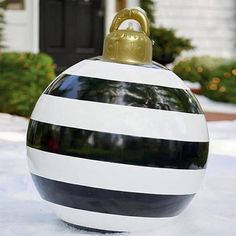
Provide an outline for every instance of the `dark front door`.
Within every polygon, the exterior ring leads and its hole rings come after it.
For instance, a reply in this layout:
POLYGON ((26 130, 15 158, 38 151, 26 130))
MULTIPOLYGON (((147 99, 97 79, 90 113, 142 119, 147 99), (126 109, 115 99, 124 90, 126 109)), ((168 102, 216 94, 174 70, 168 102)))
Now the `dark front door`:
POLYGON ((81 60, 95 56, 101 55, 104 33, 104 1, 100 0, 40 0, 40 51, 47 53, 53 57, 57 65, 57 69, 61 71, 81 60))

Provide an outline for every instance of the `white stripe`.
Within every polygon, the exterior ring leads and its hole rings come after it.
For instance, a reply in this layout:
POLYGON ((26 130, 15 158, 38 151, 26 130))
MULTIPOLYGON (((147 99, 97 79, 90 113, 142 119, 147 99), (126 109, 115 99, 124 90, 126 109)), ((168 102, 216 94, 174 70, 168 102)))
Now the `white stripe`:
POLYGON ((143 193, 156 194, 164 194, 179 195, 196 193, 200 185, 205 173, 205 170, 193 170, 171 169, 163 168, 145 167, 132 165, 112 163, 101 161, 97 161, 51 153, 42 151, 28 147, 27 146, 28 161, 30 170, 33 174, 50 179, 64 182, 74 184, 104 189, 122 191, 143 193))
POLYGON ((170 224, 175 222, 176 217, 153 218, 147 217, 141 217, 127 216, 108 214, 89 211, 71 208, 63 206, 48 202, 58 217, 67 222, 73 224, 81 226, 86 227, 103 230, 135 232, 136 231, 149 231, 155 229, 157 229, 166 224, 170 224))
POLYGON ((78 100, 58 97, 44 94, 40 98, 32 114, 32 119, 39 121, 62 126, 78 128, 97 131, 104 132, 144 137, 186 141, 208 141, 208 134, 204 115, 170 111, 159 110, 118 105, 78 100))
POLYGON ((131 65, 116 63, 99 61, 89 60, 85 60, 78 63, 67 69, 63 74, 69 74, 81 76, 92 77, 110 80, 138 83, 145 84, 161 86, 173 88, 177 88, 189 90, 189 89, 181 79, 175 74, 171 71, 163 69, 147 68, 147 67, 131 65))

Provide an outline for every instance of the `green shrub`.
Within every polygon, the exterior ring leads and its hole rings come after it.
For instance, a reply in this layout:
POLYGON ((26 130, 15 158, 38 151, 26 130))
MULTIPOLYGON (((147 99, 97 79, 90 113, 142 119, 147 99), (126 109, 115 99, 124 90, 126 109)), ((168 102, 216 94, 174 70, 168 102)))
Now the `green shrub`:
POLYGON ((236 103, 236 61, 231 61, 218 66, 217 68, 211 71, 209 75, 208 82, 203 85, 202 89, 202 94, 203 94, 213 100, 219 101, 223 102, 236 103))
POLYGON ((170 64, 171 63, 180 55, 182 51, 185 51, 190 50, 194 48, 191 43, 191 40, 183 37, 180 37, 176 36, 176 34, 175 30, 162 27, 158 27, 158 29, 155 25, 155 1, 151 0, 140 0, 140 7, 146 12, 147 16, 149 19, 151 24, 150 33, 150 38, 154 41, 153 50, 153 60, 164 65, 170 64))
POLYGON ((223 63, 224 63, 224 59, 220 58, 216 58, 207 56, 202 56, 204 57, 195 57, 187 58, 178 62, 174 67, 173 70, 181 79, 186 80, 193 82, 198 82, 203 86, 206 81, 207 83, 210 76, 210 72, 216 68, 218 66, 223 63))
POLYGON ((1 53, 0 56, 0 112, 4 112, 29 117, 37 100, 43 91, 50 82, 54 79, 55 75, 54 71, 53 60, 49 56, 45 54, 21 53, 1 53))
POLYGON ((177 37, 175 31, 176 30, 164 28, 163 27, 157 28, 151 27, 151 31, 150 29, 151 34, 150 38, 155 42, 153 46, 153 60, 156 61, 161 64, 165 65, 171 63, 180 55, 182 51, 190 50, 194 48, 191 43, 190 39, 189 39, 182 37, 177 37))
POLYGON ((140 0, 139 3, 140 1, 140 6, 146 13, 148 17, 151 24, 154 24, 155 22, 155 1, 149 0, 140 0))
POLYGON ((207 97, 213 100, 224 102, 236 103, 236 61, 228 60, 222 58, 206 57, 191 57, 193 58, 186 59, 179 62, 174 66, 173 70, 181 79, 186 80, 193 82, 200 82, 202 89, 201 93, 207 97))

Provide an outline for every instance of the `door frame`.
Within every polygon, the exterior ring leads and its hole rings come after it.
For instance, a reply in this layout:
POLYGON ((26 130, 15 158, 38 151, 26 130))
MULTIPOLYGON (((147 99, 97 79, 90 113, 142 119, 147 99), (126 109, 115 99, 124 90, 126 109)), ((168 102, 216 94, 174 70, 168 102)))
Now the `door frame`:
POLYGON ((39 26, 40 30, 39 41, 39 50, 48 54, 53 58, 56 68, 57 73, 61 73, 66 69, 76 63, 85 59, 94 57, 102 54, 104 35, 104 24, 105 0, 50 0, 40 0, 39 11, 40 19, 39 26), (53 8, 57 9, 54 14, 53 8), (55 34, 52 32, 55 28, 55 34))
MULTIPOLYGON (((25 0, 26 6, 27 4, 28 14, 29 16, 28 21, 30 22, 29 26, 30 38, 31 43, 32 41, 31 51, 37 54, 40 50, 39 43, 40 32, 39 21, 40 23, 39 14, 39 1, 41 0, 25 0)), ((109 32, 109 29, 114 16, 116 12, 116 0, 105 0, 105 4, 104 29, 104 33, 106 36, 109 32)), ((127 1, 127 7, 130 7, 139 6, 139 0, 131 0, 127 1)))

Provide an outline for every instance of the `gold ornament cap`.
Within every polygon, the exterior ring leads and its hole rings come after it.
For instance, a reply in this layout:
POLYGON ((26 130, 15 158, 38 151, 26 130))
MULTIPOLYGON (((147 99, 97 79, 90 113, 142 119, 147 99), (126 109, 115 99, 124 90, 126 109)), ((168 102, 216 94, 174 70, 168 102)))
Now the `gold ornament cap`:
POLYGON ((114 18, 110 28, 110 33, 106 37, 104 41, 103 52, 103 59, 107 61, 112 61, 121 63, 134 64, 152 64, 152 43, 149 37, 150 33, 150 24, 145 12, 136 8, 130 9, 126 8, 118 12, 114 18), (125 30, 120 30, 118 29, 122 22, 129 19, 138 21, 141 27, 141 31, 136 31, 131 27, 129 27, 125 30))

